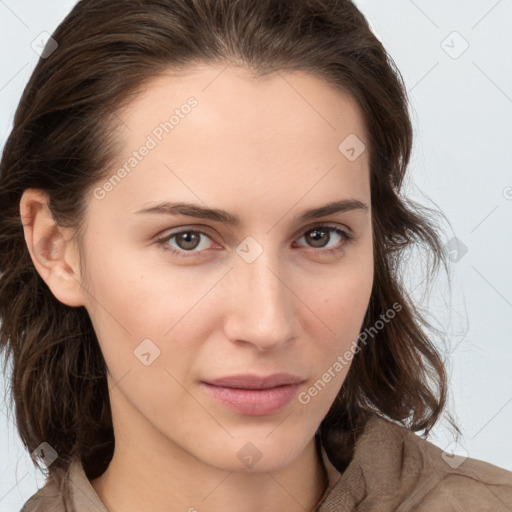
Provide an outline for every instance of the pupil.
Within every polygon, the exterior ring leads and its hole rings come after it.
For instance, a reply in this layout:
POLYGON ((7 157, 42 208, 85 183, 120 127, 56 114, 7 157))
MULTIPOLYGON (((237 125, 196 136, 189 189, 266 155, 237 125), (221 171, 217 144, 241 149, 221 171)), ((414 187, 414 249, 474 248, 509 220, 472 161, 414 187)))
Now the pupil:
POLYGON ((183 249, 194 249, 198 246, 199 242, 199 236, 197 233, 189 232, 185 232, 178 234, 177 239, 178 245, 183 249))
POLYGON ((315 229, 311 231, 309 236, 311 240, 314 247, 322 247, 328 243, 329 239, 328 232, 323 230, 315 229), (327 235, 327 238, 323 240, 321 239, 326 237, 327 235))

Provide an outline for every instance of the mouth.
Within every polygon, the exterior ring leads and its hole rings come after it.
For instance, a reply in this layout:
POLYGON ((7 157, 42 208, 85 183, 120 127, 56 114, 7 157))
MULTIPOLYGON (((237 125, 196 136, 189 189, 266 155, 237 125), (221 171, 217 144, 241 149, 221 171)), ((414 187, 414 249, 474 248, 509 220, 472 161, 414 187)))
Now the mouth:
POLYGON ((277 412, 290 402, 297 392, 300 385, 305 379, 289 374, 280 373, 262 377, 251 375, 238 375, 201 382, 202 387, 208 395, 229 408, 245 415, 255 416, 260 415, 269 415, 277 412))

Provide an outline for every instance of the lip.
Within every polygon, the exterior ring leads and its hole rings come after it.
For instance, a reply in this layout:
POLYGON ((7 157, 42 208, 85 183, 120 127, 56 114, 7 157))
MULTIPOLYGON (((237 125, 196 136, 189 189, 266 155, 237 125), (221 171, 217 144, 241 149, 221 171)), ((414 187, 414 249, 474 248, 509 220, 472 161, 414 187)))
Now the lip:
POLYGON ((235 375, 201 382, 203 389, 211 396, 230 408, 242 414, 254 416, 259 415, 267 415, 275 413, 285 406, 293 398, 304 379, 290 374, 279 373, 263 377, 249 374, 241 375, 235 375))
POLYGON ((273 388, 277 386, 302 383, 305 380, 297 376, 286 373, 276 373, 266 376, 260 377, 253 374, 241 374, 204 381, 208 384, 229 388, 250 389, 264 389, 273 388))

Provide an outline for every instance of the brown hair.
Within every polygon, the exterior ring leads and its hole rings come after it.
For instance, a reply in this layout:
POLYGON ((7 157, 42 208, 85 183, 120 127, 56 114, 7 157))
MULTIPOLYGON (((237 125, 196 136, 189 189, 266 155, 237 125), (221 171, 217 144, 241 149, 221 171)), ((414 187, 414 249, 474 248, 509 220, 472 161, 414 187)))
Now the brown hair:
POLYGON ((321 426, 323 437, 335 436, 347 447, 335 462, 340 468, 349 461, 353 432, 362 428, 371 414, 379 414, 426 435, 440 417, 446 402, 446 374, 442 359, 425 330, 431 328, 406 293, 399 274, 405 251, 416 245, 425 248, 430 256, 429 278, 445 261, 437 228, 429 212, 402 197, 401 186, 411 153, 412 133, 406 91, 400 73, 360 11, 347 0, 80 0, 53 34, 59 48, 38 63, 24 91, 1 159, 0 194, 0 346, 5 352, 5 362, 12 357, 11 387, 20 437, 30 452, 45 440, 60 454, 49 468, 49 477, 57 479, 60 472, 67 470, 72 457, 79 457, 90 480, 102 474, 112 458, 114 442, 105 363, 86 309, 68 307, 54 297, 34 267, 25 242, 19 211, 20 198, 25 188, 40 188, 49 194, 51 212, 59 225, 75 228, 79 240, 90 190, 105 177, 116 154, 118 118, 115 114, 137 94, 149 79, 170 69, 182 70, 199 61, 243 65, 259 76, 278 70, 304 70, 353 95, 362 112, 369 139, 375 268, 374 286, 362 329, 371 329, 394 303, 401 306, 400 312, 369 343, 361 344, 342 388, 321 426))

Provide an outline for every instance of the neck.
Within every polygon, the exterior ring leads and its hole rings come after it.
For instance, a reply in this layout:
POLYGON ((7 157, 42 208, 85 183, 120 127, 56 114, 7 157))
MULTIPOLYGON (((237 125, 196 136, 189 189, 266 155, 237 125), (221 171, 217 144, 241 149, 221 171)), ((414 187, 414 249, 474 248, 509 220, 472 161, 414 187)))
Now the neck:
POLYGON ((181 462, 177 464, 168 459, 165 464, 155 464, 147 455, 129 452, 122 445, 116 449, 112 460, 105 473, 90 482, 109 512, 138 512, 145 509, 154 512, 212 512, 220 510, 227 512, 270 512, 281 510, 292 512, 312 511, 327 487, 327 477, 316 447, 315 439, 312 439, 301 454, 288 466, 275 471, 245 473, 224 471, 203 464, 191 455, 188 464, 181 462))
POLYGON ((114 421, 116 441, 113 457, 106 471, 90 483, 109 512, 139 512, 144 509, 159 512, 270 512, 281 510, 292 512, 313 511, 328 485, 327 475, 313 436, 296 458, 285 466, 276 465, 276 470, 256 471, 257 465, 249 471, 229 471, 213 466, 198 458, 173 442, 151 426, 139 416, 133 416, 129 422, 114 421))

